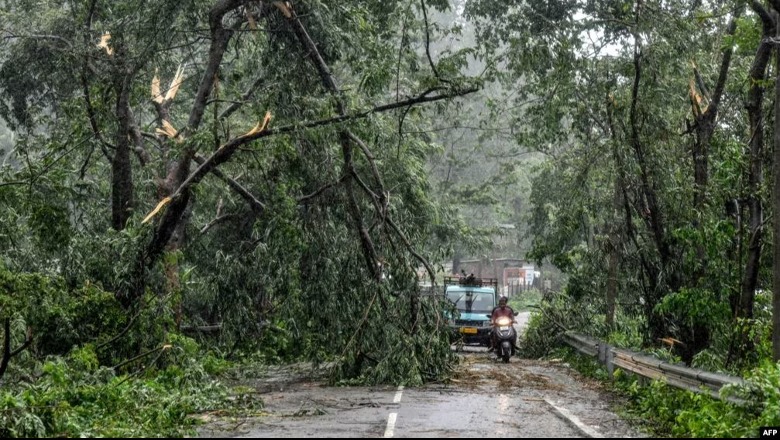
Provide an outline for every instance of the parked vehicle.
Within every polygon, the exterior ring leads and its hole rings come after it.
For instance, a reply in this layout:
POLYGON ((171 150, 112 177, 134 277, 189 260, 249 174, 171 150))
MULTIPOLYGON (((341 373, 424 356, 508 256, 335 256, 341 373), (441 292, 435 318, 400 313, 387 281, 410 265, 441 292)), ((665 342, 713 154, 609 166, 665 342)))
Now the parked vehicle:
POLYGON ((446 298, 453 304, 456 311, 455 316, 449 316, 449 325, 452 330, 453 340, 460 340, 465 344, 476 344, 489 347, 491 327, 489 316, 497 302, 497 280, 490 278, 476 278, 471 276, 458 278, 452 277, 445 277, 444 281, 446 298))

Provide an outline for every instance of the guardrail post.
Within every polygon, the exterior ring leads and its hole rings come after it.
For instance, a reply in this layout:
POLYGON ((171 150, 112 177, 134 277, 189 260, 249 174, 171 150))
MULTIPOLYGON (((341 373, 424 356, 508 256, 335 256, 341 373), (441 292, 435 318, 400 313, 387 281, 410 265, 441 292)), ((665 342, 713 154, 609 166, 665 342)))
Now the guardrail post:
POLYGON ((613 364, 614 357, 614 351, 613 351, 611 346, 607 345, 605 360, 606 367, 609 375, 612 380, 614 377, 614 362, 613 364))

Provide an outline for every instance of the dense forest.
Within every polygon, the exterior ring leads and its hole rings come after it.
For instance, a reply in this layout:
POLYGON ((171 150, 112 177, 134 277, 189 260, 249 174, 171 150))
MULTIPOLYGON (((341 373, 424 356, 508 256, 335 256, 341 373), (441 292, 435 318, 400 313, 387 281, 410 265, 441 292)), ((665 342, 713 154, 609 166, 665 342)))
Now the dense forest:
POLYGON ((519 232, 506 251, 567 275, 565 285, 546 294, 524 342, 527 355, 548 355, 562 326, 688 364, 754 378, 764 386, 750 390, 759 407, 729 413, 746 423, 780 424, 780 207, 780 51, 780 1, 664 1, 516 0, 318 1, 200 0, 196 1, 0 0, 0 320, 3 345, 0 363, 0 432, 5 436, 92 436, 181 435, 188 415, 225 398, 225 388, 213 378, 232 366, 302 360, 328 366, 333 384, 419 384, 447 379, 457 361, 444 317, 449 303, 419 286, 440 286, 447 261, 490 254, 505 224, 519 232))

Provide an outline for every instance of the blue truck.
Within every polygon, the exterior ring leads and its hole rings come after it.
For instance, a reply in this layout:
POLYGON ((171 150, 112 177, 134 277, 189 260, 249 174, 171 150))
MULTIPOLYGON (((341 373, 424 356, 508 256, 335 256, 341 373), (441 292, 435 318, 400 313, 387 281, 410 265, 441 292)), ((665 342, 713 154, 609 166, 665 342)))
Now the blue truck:
POLYGON ((462 277, 445 277, 444 282, 446 298, 454 305, 455 315, 450 317, 449 322, 453 337, 456 341, 460 339, 465 344, 477 344, 485 346, 489 346, 491 328, 489 315, 497 304, 498 294, 498 286, 497 279, 491 278, 478 278, 470 275, 462 277))

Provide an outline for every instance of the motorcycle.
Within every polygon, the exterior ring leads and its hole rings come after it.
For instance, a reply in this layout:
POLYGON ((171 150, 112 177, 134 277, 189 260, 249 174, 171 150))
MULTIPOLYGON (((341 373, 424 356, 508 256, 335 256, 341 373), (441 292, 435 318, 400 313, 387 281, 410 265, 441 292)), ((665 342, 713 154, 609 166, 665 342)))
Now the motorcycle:
POLYGON ((493 325, 493 331, 495 335, 495 340, 497 344, 495 348, 497 356, 502 359, 504 363, 508 363, 511 356, 515 354, 516 331, 513 325, 513 319, 505 316, 497 318, 493 325))

